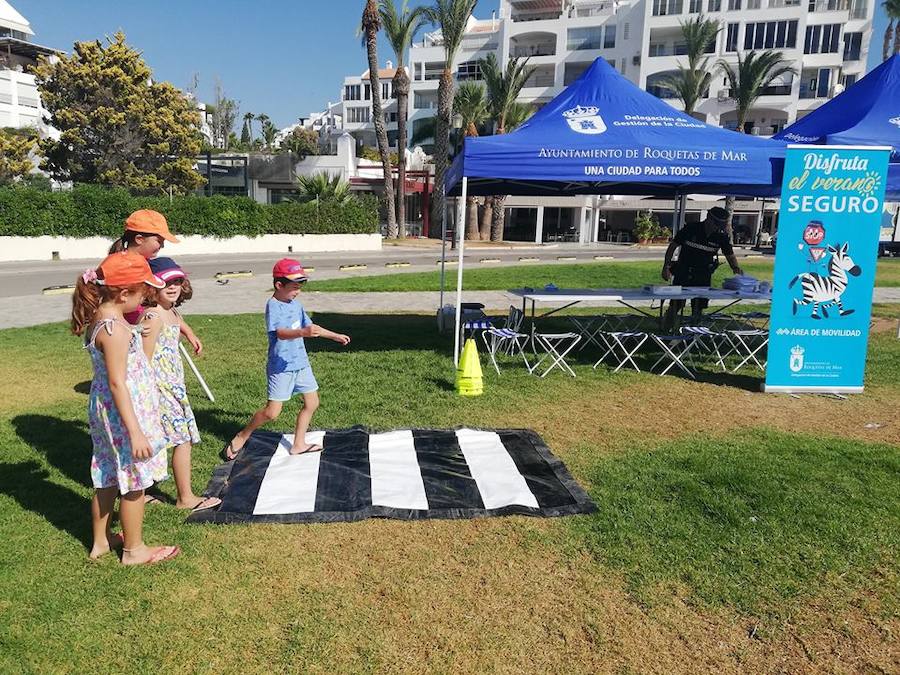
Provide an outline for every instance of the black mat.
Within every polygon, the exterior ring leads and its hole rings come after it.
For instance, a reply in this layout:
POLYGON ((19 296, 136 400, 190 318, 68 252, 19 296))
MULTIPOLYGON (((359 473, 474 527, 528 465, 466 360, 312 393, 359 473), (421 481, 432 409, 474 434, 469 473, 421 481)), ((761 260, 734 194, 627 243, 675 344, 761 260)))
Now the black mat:
POLYGON ((219 508, 190 514, 188 523, 230 523, 269 522, 285 523, 353 521, 371 517, 406 519, 441 518, 468 518, 516 514, 550 517, 594 512, 597 507, 535 432, 521 429, 489 430, 465 429, 449 430, 417 429, 376 433, 357 427, 349 429, 309 433, 307 442, 321 442, 325 451, 294 456, 288 453, 292 437, 270 432, 255 432, 237 458, 216 468, 205 494, 223 499, 219 508))

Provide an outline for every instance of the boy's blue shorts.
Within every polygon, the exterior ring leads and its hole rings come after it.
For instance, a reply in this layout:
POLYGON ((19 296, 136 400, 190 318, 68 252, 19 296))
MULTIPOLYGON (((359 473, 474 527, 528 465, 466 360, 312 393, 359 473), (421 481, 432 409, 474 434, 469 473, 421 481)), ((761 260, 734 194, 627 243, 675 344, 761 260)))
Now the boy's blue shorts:
POLYGON ((273 373, 267 372, 268 388, 268 400, 282 402, 290 400, 294 394, 301 394, 310 393, 318 390, 318 385, 310 366, 296 371, 288 371, 273 373))

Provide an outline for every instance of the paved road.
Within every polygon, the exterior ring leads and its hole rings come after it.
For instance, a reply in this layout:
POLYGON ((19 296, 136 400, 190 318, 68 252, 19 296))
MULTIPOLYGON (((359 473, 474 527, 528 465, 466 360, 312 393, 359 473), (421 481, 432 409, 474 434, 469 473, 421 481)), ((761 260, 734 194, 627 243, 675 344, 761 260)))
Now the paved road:
MULTIPOLYGON (((324 279, 340 276, 354 276, 415 271, 435 270, 441 255, 439 246, 387 246, 377 252, 307 254, 300 257, 303 264, 315 268, 315 278, 324 279), (366 264, 367 270, 355 272, 341 272, 338 267, 348 264, 366 264), (409 262, 411 266, 402 268, 389 268, 384 265, 395 262, 409 262)), ((539 258, 540 263, 556 263, 593 261, 596 256, 609 256, 623 260, 660 259, 664 252, 664 248, 640 249, 612 244, 598 244, 589 246, 569 245, 546 246, 526 245, 511 248, 465 248, 465 265, 508 265, 521 264, 520 258, 539 258), (499 259, 500 263, 481 263, 481 259, 499 259)), ((71 284, 78 273, 98 261, 89 260, 32 261, 0 264, 0 298, 20 297, 40 294, 44 288, 71 284)), ((192 279, 212 278, 218 272, 249 270, 260 276, 266 276, 280 253, 241 255, 177 256, 177 245, 164 252, 172 254, 190 272, 192 279)), ((448 250, 446 257, 456 259, 456 251, 448 250)))
MULTIPOLYGON (((260 312, 271 289, 270 266, 279 253, 259 255, 184 256, 177 259, 191 274, 196 296, 185 306, 186 314, 215 314, 260 312), (255 275, 250 278, 232 278, 224 286, 214 280, 216 272, 251 270, 255 275)), ((65 260, 9 263, 0 264, 0 328, 29 326, 68 319, 71 305, 70 294, 46 295, 41 292, 47 287, 69 285, 78 274, 96 260, 65 260)), ((380 252, 308 254, 302 257, 303 264, 315 268, 314 277, 319 279, 389 273, 436 270, 441 248, 431 245, 387 246, 380 252), (368 269, 344 273, 339 267, 347 264, 366 264, 368 269), (409 262, 410 267, 388 268, 386 263, 409 262)), ((663 256, 664 248, 638 249, 612 244, 599 244, 590 246, 568 245, 466 248, 465 263, 474 267, 525 264, 520 258, 537 258, 539 263, 593 262, 597 257, 620 260, 658 260, 663 256), (485 259, 492 259, 500 262, 480 262, 485 259)), ((370 293, 327 293, 305 292, 303 302, 311 311, 364 313, 409 312, 434 312, 441 301, 437 292, 370 293)), ((512 300, 501 292, 473 292, 465 293, 465 300, 484 302, 490 309, 504 310, 512 300)), ((456 256, 456 251, 448 251, 448 258, 456 256)), ((454 284, 452 276, 447 286, 454 284)))

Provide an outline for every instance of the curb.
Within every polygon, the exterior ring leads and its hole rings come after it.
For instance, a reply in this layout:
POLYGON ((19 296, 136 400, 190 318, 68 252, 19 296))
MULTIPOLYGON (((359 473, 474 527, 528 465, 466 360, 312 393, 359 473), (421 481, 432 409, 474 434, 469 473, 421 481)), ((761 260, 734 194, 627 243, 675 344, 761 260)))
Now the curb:
POLYGON ((537 257, 521 257, 517 260, 520 262, 539 262, 541 258, 537 257))
POLYGON ((556 260, 559 261, 577 261, 577 257, 575 256, 557 256, 556 260))
POLYGON ((412 263, 408 262, 389 262, 384 265, 387 268, 397 268, 410 267, 412 263))
POLYGON ((343 265, 339 266, 339 271, 352 271, 368 269, 366 264, 350 264, 348 265, 343 265))
POLYGON ((478 261, 481 263, 499 263, 502 261, 498 258, 483 258, 478 261))
POLYGON ((248 278, 253 277, 253 272, 250 270, 240 270, 242 271, 237 271, 217 272, 214 276, 215 279, 240 278, 248 278))
POLYGON ((42 289, 42 295, 61 295, 70 294, 74 292, 75 286, 73 285, 58 285, 47 287, 42 289))

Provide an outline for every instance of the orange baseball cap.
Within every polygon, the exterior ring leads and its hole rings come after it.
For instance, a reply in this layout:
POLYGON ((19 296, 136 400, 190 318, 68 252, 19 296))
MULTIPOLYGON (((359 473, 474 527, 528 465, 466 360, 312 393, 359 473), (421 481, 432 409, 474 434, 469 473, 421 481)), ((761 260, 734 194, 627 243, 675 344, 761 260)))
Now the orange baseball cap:
POLYGON ((166 218, 160 213, 154 210, 142 209, 132 213, 125 221, 125 229, 144 234, 153 234, 158 235, 167 241, 174 243, 179 243, 179 240, 170 232, 166 218))
POLYGON ((96 282, 102 285, 120 287, 132 286, 143 282, 155 288, 164 288, 166 283, 153 274, 147 260, 139 254, 123 251, 111 254, 101 262, 98 268, 100 275, 96 282))

